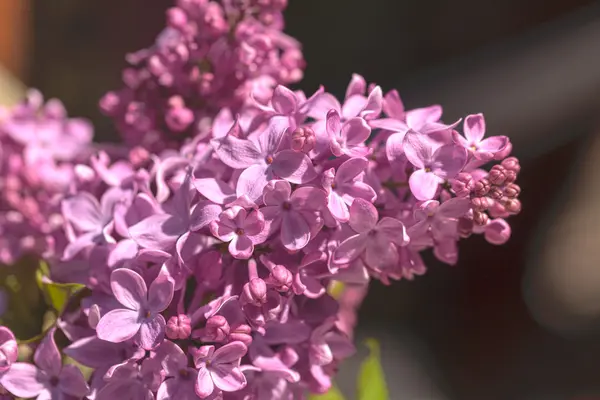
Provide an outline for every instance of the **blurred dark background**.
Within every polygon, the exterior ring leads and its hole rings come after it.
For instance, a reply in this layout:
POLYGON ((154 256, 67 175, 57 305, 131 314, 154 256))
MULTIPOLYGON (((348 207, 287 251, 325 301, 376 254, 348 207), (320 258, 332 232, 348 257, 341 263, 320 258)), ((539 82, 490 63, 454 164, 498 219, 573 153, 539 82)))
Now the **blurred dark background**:
MULTIPOLYGON (((494 247, 478 237, 462 241, 459 265, 451 268, 427 256, 429 272, 412 282, 402 281, 387 287, 374 283, 360 313, 359 338, 372 335, 382 340, 384 364, 393 399, 416 400, 469 399, 557 399, 600 398, 600 247, 600 204, 595 205, 600 189, 600 156, 597 117, 600 106, 600 4, 581 0, 506 0, 499 2, 427 0, 289 0, 287 31, 302 42, 308 66, 301 88, 312 93, 321 83, 331 92, 342 96, 353 71, 387 89, 398 88, 408 109, 435 103, 443 104, 447 120, 477 112, 485 112, 489 133, 510 135, 522 163, 523 213, 511 221, 514 236, 506 246, 494 247)), ((164 11, 172 1, 122 0, 114 4, 75 0, 46 1, 4 0, 0 2, 0 62, 22 81, 64 101, 71 115, 86 116, 94 121, 100 141, 116 138, 109 121, 98 114, 97 101, 106 90, 119 87, 125 53, 148 46, 164 24, 164 11)), ((352 392, 352 365, 342 372, 342 389, 352 392)))

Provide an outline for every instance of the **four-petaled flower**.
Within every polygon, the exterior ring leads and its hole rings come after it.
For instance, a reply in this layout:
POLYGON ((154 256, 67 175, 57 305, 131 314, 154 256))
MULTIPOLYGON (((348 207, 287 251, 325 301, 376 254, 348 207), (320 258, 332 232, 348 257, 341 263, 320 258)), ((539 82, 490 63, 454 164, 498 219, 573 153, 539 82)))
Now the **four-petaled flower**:
POLYGON ((279 227, 281 242, 288 250, 298 250, 304 248, 321 227, 320 211, 327 206, 326 193, 321 189, 313 187, 302 187, 292 191, 291 185, 286 181, 277 180, 269 182, 264 190, 263 201, 266 206, 260 209, 271 232, 275 232, 279 227))
POLYGON ((213 148, 223 163, 233 168, 243 170, 237 181, 236 192, 238 197, 245 195, 255 202, 262 196, 263 189, 269 180, 279 177, 293 183, 299 184, 310 182, 318 175, 310 159, 306 154, 289 149, 281 150, 279 148, 284 136, 288 131, 289 123, 285 117, 273 117, 264 131, 258 134, 258 137, 250 139, 240 139, 237 131, 241 130, 237 121, 227 135, 219 139, 213 139, 213 148))
POLYGON ((411 191, 418 200, 428 200, 433 199, 437 191, 439 184, 457 175, 461 170, 465 164, 467 159, 467 152, 463 147, 458 147, 453 144, 438 146, 429 138, 425 135, 414 131, 409 131, 404 138, 404 151, 407 158, 415 168, 414 172, 410 175, 409 184, 411 191))
POLYGON ((34 354, 35 366, 31 364, 18 362, 12 364, 9 370, 0 377, 0 384, 9 391, 16 396, 26 398, 37 397, 38 400, 62 399, 75 398, 80 399, 88 394, 89 388, 84 377, 79 369, 74 365, 62 365, 61 356, 54 340, 55 327, 46 334, 34 354))
POLYGON ((210 229, 213 235, 225 242, 229 242, 228 248, 231 255, 236 258, 243 259, 249 259, 254 250, 254 245, 264 242, 266 238, 263 234, 265 226, 265 220, 263 214, 259 211, 254 210, 249 213, 242 207, 238 206, 234 206, 220 213, 218 220, 213 221, 210 225, 210 229))
POLYGON ((508 137, 504 136, 495 136, 483 139, 486 130, 485 121, 483 114, 475 114, 466 117, 464 123, 464 137, 454 130, 453 137, 455 143, 464 147, 475 156, 478 160, 485 161, 489 161, 493 159, 496 154, 503 151, 509 143, 508 137))
POLYGON ((203 346, 196 350, 194 356, 194 362, 198 372, 196 387, 196 393, 202 400, 211 395, 216 389, 226 392, 232 392, 240 390, 246 386, 246 378, 240 369, 240 361, 247 351, 246 345, 239 341, 235 341, 227 344, 215 350, 213 345, 203 346))
POLYGON ((116 299, 125 307, 112 310, 105 314, 100 320, 96 328, 97 334, 100 339, 117 343, 122 342, 135 337, 141 347, 147 350, 153 349, 161 343, 165 334, 165 319, 160 313, 165 310, 173 298, 174 282, 167 273, 161 271, 158 276, 152 283, 148 289, 144 280, 138 273, 128 269, 119 269, 112 272, 111 277, 111 288, 116 299))

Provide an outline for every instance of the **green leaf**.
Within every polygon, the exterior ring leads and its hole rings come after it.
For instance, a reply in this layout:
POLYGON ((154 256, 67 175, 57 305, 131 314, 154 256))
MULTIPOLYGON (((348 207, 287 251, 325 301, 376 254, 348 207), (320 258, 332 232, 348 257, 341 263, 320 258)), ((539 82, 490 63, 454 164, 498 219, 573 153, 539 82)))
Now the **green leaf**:
POLYGON ((369 356, 363 362, 361 366, 358 378, 357 391, 358 389, 358 400, 388 400, 389 396, 382 366, 380 360, 380 347, 378 342, 374 339, 367 339, 364 344, 369 348, 370 352, 369 356))
POLYGON ((59 283, 53 282, 48 278, 49 272, 47 264, 42 261, 36 273, 36 280, 39 288, 44 294, 47 303, 56 311, 59 316, 61 315, 67 303, 71 297, 86 287, 80 284, 72 283, 59 283))
POLYGON ((345 287, 344 283, 343 283, 339 281, 332 281, 328 289, 329 294, 335 299, 339 299, 341 296, 343 292, 345 287))
POLYGON ((311 400, 345 400, 345 398, 338 388, 336 387, 338 386, 333 385, 329 391, 327 393, 318 395, 310 395, 308 399, 311 400))

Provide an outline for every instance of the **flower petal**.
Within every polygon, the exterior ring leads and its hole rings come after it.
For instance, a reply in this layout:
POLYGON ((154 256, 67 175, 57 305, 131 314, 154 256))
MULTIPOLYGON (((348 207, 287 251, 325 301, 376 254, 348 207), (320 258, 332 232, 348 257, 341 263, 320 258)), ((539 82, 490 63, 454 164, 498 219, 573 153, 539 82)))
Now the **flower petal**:
POLYGON ((94 196, 86 192, 79 192, 79 193, 64 200, 61 205, 63 214, 68 221, 77 229, 84 232, 94 231, 103 228, 102 215, 100 209, 100 205, 94 196))
POLYGON ((360 116, 368 120, 377 118, 381 114, 383 103, 383 97, 382 90, 380 86, 376 86, 369 94, 364 107, 362 111, 360 112, 360 116))
POLYGON ((474 143, 478 143, 484 138, 486 128, 484 119, 483 114, 479 114, 469 115, 465 118, 464 125, 464 132, 465 136, 469 142, 474 143))
POLYGON ((54 339, 55 328, 53 328, 45 336, 36 350, 34 357, 35 364, 42 370, 53 376, 59 375, 62 365, 60 353, 54 339))
POLYGON ((374 189, 366 183, 358 181, 355 181, 350 184, 347 184, 342 187, 343 194, 342 197, 347 204, 351 204, 357 198, 363 199, 373 203, 376 199, 377 195, 374 189))
POLYGON ((58 387, 63 393, 80 398, 84 397, 89 391, 89 387, 80 369, 74 365, 66 364, 62 369, 59 376, 59 383, 58 387))
POLYGON ((115 343, 123 342, 135 336, 140 328, 139 313, 136 311, 121 309, 116 309, 109 312, 102 317, 98 323, 96 330, 98 338, 107 341, 115 343))
POLYGON ((118 345, 100 339, 95 336, 90 336, 76 341, 67 347, 63 349, 64 353, 76 361, 86 366, 93 368, 99 368, 116 364, 122 362, 122 347, 118 345))
POLYGON ((341 114, 341 106, 338 100, 332 94, 328 93, 322 93, 316 98, 315 98, 309 111, 308 112, 308 116, 317 120, 324 120, 327 118, 327 114, 330 110, 334 110, 341 114))
POLYGON ((299 250, 305 247, 310 240, 311 234, 310 236, 311 229, 310 227, 300 213, 292 211, 287 211, 282 219, 281 230, 281 242, 287 249, 292 251, 299 250))
POLYGON ((167 214, 156 214, 141 221, 135 225, 129 228, 129 233, 134 241, 141 247, 156 250, 169 250, 173 248, 178 237, 189 229, 182 220, 174 216, 167 214))
POLYGON ((366 247, 368 241, 365 235, 358 234, 348 238, 340 244, 338 248, 334 251, 333 258, 333 263, 338 265, 347 264, 356 259, 362 254, 366 247))
POLYGON ((346 161, 339 166, 335 176, 335 182, 338 184, 351 181, 355 178, 361 173, 365 171, 368 166, 368 160, 364 158, 360 158, 352 158, 346 161))
POLYGON ((233 238, 229 244, 228 249, 230 253, 234 258, 239 259, 246 259, 250 258, 254 250, 254 246, 252 241, 249 237, 244 235, 240 235, 233 238))
POLYGON ((297 103, 297 99, 295 94, 289 88, 279 85, 274 89, 271 102, 276 112, 282 115, 290 115, 296 111, 297 103))
POLYGON ((441 181, 441 179, 431 172, 427 172, 423 169, 419 169, 412 173, 409 179, 409 186, 413 195, 420 201, 433 199, 437 191, 439 185, 441 181))
POLYGON ((193 180, 193 184, 200 194, 213 202, 219 204, 228 204, 236 199, 236 194, 234 189, 222 180, 214 178, 200 178, 193 180))
POLYGON ((335 219, 341 222, 347 222, 349 218, 349 211, 348 206, 341 196, 334 192, 330 192, 328 199, 328 208, 331 213, 335 219))
POLYGON ((487 138, 481 141, 477 147, 479 151, 481 150, 494 153, 499 152, 505 149, 509 142, 509 138, 505 136, 495 136, 487 138))
POLYGON ((260 211, 256 210, 249 213, 244 221, 243 226, 244 231, 247 236, 255 236, 260 234, 263 230, 265 226, 265 222, 264 217, 260 211))
POLYGON ((203 399, 209 396, 213 393, 214 389, 214 385, 213 380, 209 371, 207 367, 203 366, 198 370, 198 374, 195 387, 196 393, 201 399, 203 399))
POLYGON ((197 231, 209 225, 212 221, 216 220, 222 211, 221 205, 214 204, 209 201, 201 201, 196 204, 192 210, 190 217, 190 231, 197 231))
POLYGON ((291 187, 290 183, 284 180, 271 180, 264 189, 263 201, 266 206, 280 206, 284 202, 290 200, 291 191, 291 187))
POLYGON ((268 124, 264 131, 258 136, 258 141, 262 157, 270 156, 274 156, 278 149, 286 131, 289 127, 289 118, 284 116, 275 116, 270 119, 268 124))
POLYGON ((377 210, 373 204, 368 201, 358 198, 352 202, 349 210, 350 214, 348 223, 352 229, 358 233, 366 233, 373 229, 376 225, 379 218, 377 210))
POLYGON ((341 118, 338 112, 332 109, 327 113, 326 122, 326 131, 329 137, 335 137, 339 135, 341 130, 341 118))
POLYGON ((427 123, 439 121, 442 115, 442 107, 438 105, 434 105, 428 107, 415 109, 411 110, 406 113, 406 119, 408 126, 412 129, 418 130, 427 123))
POLYGON ((377 224, 377 231, 381 234, 386 237, 388 241, 400 246, 403 246, 409 243, 409 237, 408 237, 405 225, 400 221, 394 218, 388 217, 383 217, 377 224))
POLYGON ((156 348, 164 340, 166 322, 162 315, 158 314, 153 318, 142 323, 139 329, 139 343, 142 348, 146 350, 151 350, 156 348))
POLYGON ((315 187, 307 187, 299 187, 294 191, 290 199, 291 204, 293 209, 298 210, 313 210, 317 211, 322 209, 327 206, 327 195, 325 191, 315 187))
POLYGON ((239 366, 239 361, 246 353, 248 349, 244 343, 237 341, 226 344, 215 351, 212 357, 212 361, 213 365, 220 364, 229 363, 233 363, 239 366))
POLYGON ((471 207, 470 199, 465 198, 451 198, 440 205, 436 213, 436 217, 440 216, 446 218, 458 218, 464 216, 471 207))
POLYGON ((404 153, 409 161, 417 168, 419 169, 423 168, 431 162, 433 155, 433 147, 431 141, 424 135, 415 131, 411 130, 406 133, 406 134, 403 140, 404 153))
POLYGON ((236 188, 236 193, 238 197, 245 195, 251 200, 255 202, 263 196, 263 190, 268 181, 267 175, 269 167, 266 163, 259 163, 246 168, 239 176, 236 188))
POLYGON ((236 367, 230 364, 220 364, 211 366, 211 376, 216 387, 225 392, 234 392, 243 389, 247 383, 245 376, 238 367, 236 367))
POLYGON ((172 301, 174 292, 174 284, 173 280, 164 269, 162 268, 155 280, 151 283, 148 294, 148 302, 147 306, 149 311, 158 312, 164 311, 172 301))
POLYGON ((433 173, 442 178, 449 179, 457 175, 462 169, 464 167, 467 160, 468 154, 467 150, 463 147, 452 144, 442 146, 436 150, 433 156, 434 161, 432 168, 433 173))
POLYGON ((138 310, 145 306, 147 302, 147 287, 143 278, 133 270, 122 268, 112 272, 110 280, 111 280, 111 288, 116 299, 124 306, 133 310, 138 310))
POLYGON ((347 145, 356 145, 364 143, 369 137, 372 130, 364 119, 359 117, 354 117, 356 118, 352 118, 345 123, 342 128, 342 136, 345 136, 347 145))
POLYGON ((14 363, 8 371, 0 376, 0 384, 11 393, 17 397, 26 398, 32 398, 37 396, 45 389, 45 385, 40 380, 40 372, 34 365, 26 363, 14 363))
POLYGON ((212 140, 211 143, 217 155, 222 162, 232 168, 237 169, 246 168, 256 163, 257 161, 262 159, 264 155, 254 142, 245 139, 241 139, 229 133, 221 138, 212 140))
POLYGON ((404 155, 404 146, 403 142, 406 132, 398 132, 389 136, 386 143, 386 154, 389 161, 392 162, 404 155))
POLYGON ((291 150, 283 150, 277 154, 272 164, 273 172, 278 176, 292 183, 298 184, 311 182, 318 175, 313 164, 309 157, 304 153, 291 150))

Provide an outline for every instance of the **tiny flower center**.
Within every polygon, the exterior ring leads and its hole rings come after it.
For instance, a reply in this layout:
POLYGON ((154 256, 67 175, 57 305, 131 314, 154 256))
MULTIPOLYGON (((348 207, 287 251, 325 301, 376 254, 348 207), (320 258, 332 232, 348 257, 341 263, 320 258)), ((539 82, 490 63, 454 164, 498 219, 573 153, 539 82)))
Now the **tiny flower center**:
POLYGON ((334 183, 331 184, 331 189, 336 189, 336 184, 334 183))
POLYGON ((425 172, 430 172, 433 170, 429 167, 426 167, 424 168, 425 172))
POLYGON ((476 151, 477 151, 477 146, 474 144, 470 146, 471 150, 476 151))
POLYGON ((180 377, 185 379, 189 377, 189 371, 186 369, 183 369, 179 370, 179 373, 180 377))
POLYGON ((266 163, 270 165, 271 164, 273 163, 273 157, 270 155, 265 158, 266 163))
POLYGON ((52 376, 49 381, 50 385, 54 387, 58 385, 59 383, 59 378, 55 376, 52 376))
POLYGON ((152 317, 151 316, 151 312, 150 311, 146 311, 145 313, 145 317, 148 318, 152 317))
POLYGON ((240 228, 239 228, 234 232, 239 236, 245 235, 244 234, 244 230, 240 228))
POLYGON ((284 201, 282 205, 282 208, 285 210, 290 210, 291 208, 291 203, 287 201, 284 201))

